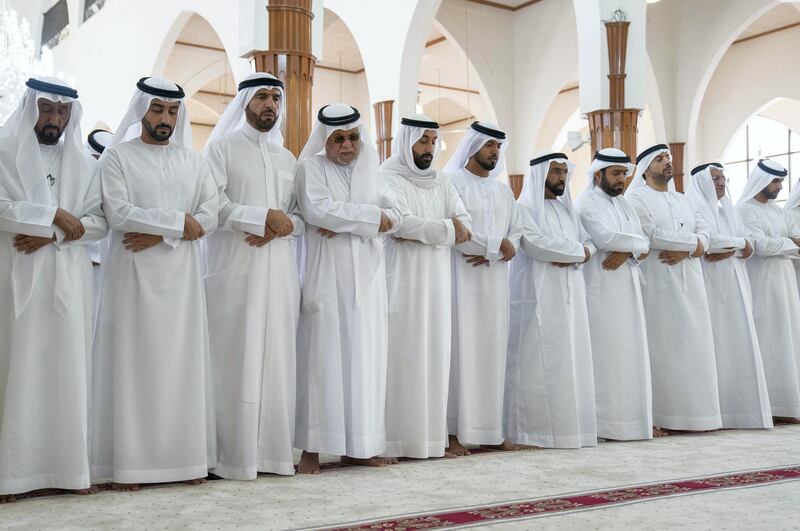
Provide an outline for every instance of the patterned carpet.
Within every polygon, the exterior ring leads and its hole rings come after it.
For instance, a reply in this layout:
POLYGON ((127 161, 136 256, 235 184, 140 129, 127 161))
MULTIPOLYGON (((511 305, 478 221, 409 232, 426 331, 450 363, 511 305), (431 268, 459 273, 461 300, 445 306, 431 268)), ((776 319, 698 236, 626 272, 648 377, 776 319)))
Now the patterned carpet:
POLYGON ((174 485, 149 487, 137 492, 104 491, 92 496, 54 495, 28 498, 0 507, 0 528, 17 529, 349 529, 425 529, 498 526, 513 529, 629 529, 698 528, 797 529, 800 517, 800 426, 785 426, 770 430, 734 430, 623 443, 601 443, 598 447, 579 450, 546 450, 511 452, 478 452, 473 456, 454 459, 413 460, 380 469, 326 464, 320 475, 287 477, 264 475, 252 482, 212 481, 200 486, 174 485))
POLYGON ((356 523, 341 527, 319 528, 337 531, 380 530, 410 531, 429 530, 501 523, 524 520, 561 513, 568 513, 614 505, 636 503, 667 497, 682 496, 720 490, 757 486, 782 482, 800 480, 800 466, 768 470, 750 471, 732 474, 689 479, 590 492, 540 499, 535 499, 502 504, 468 508, 452 511, 413 515, 384 520, 356 523))

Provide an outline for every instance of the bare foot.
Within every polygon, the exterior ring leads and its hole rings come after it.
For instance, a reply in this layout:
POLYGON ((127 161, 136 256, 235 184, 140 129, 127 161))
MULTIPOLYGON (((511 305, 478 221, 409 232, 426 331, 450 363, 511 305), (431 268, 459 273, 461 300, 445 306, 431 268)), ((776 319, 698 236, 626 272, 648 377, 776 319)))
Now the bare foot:
POLYGON ((773 417, 773 423, 776 424, 800 424, 800 418, 788 417, 773 417))
POLYGON ((100 489, 96 485, 92 485, 88 488, 84 489, 78 489, 67 491, 76 495, 90 495, 98 493, 100 489))
POLYGON ((656 438, 669 436, 674 434, 673 433, 672 431, 658 427, 653 426, 653 437, 656 438))
POLYGON ((501 444, 497 445, 482 445, 486 448, 501 451, 518 451, 522 449, 522 446, 514 444, 504 440, 501 444))
POLYGON ((193 486, 195 485, 199 485, 207 483, 207 479, 205 478, 196 478, 198 479, 186 480, 188 481, 183 481, 184 484, 193 486))
POLYGON ((378 457, 366 458, 355 458, 347 456, 343 456, 341 459, 341 462, 357 466, 378 467, 382 467, 386 465, 385 458, 378 457))
POLYGON ((16 502, 16 497, 13 495, 0 495, 0 504, 3 504, 16 502))
POLYGON ((382 460, 383 458, 384 465, 388 466, 395 465, 399 464, 399 459, 394 457, 383 457, 382 460))
POLYGON ((297 466, 297 474, 320 474, 319 454, 310 452, 303 451, 299 462, 297 466))
POLYGON ((128 492, 129 491, 140 491, 140 484, 124 483, 112 483, 112 490, 128 492))
POLYGON ((463 446, 455 435, 449 435, 449 446, 445 450, 445 455, 448 456, 447 454, 452 454, 452 456, 467 456, 471 455, 468 449, 463 446))

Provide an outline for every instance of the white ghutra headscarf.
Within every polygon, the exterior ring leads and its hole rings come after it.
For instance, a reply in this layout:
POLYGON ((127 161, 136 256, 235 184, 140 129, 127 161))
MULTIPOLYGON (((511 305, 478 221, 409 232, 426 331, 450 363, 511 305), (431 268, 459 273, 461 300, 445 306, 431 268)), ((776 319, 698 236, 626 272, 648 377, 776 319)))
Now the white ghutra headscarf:
MULTIPOLYGON (((626 191, 634 190, 647 185, 644 175, 645 171, 649 168, 655 158, 664 153, 671 154, 668 144, 656 144, 642 151, 636 158, 636 167, 634 177, 626 191)), ((669 191, 675 191, 675 187, 674 180, 670 180, 668 186, 669 191)))
POLYGON ((392 156, 381 165, 381 169, 402 175, 418 187, 429 188, 441 183, 442 174, 432 167, 440 152, 440 145, 438 141, 435 145, 431 165, 425 169, 418 168, 414 160, 413 147, 427 131, 439 132, 439 124, 426 115, 417 114, 407 118, 402 118, 397 132, 392 141, 392 156))
POLYGON ((217 140, 242 127, 245 121, 245 110, 257 93, 263 89, 277 89, 280 93, 280 106, 277 112, 276 121, 272 128, 267 134, 267 143, 277 147, 283 147, 284 141, 281 129, 283 122, 283 107, 285 99, 284 83, 271 74, 267 73, 255 73, 247 76, 238 86, 238 91, 233 100, 229 103, 209 137, 206 144, 206 150, 217 140))
MULTIPOLYGON (((749 175, 745 188, 736 204, 742 204, 752 199, 765 188, 775 179, 783 180, 788 176, 788 171, 778 163, 774 161, 766 159, 758 160, 758 162, 749 175)), ((775 200, 769 200, 771 203, 775 200)))
POLYGON ((169 103, 180 102, 175 128, 170 141, 187 148, 191 149, 192 145, 191 128, 184 100, 185 94, 180 86, 160 77, 146 77, 139 80, 136 85, 137 89, 131 99, 127 111, 107 148, 110 148, 138 137, 141 135, 141 121, 146 114, 153 100, 158 99, 169 103))
POLYGON ((494 140, 501 144, 497 163, 494 169, 489 172, 489 178, 494 179, 504 171, 505 165, 505 153, 507 149, 506 134, 496 124, 476 121, 472 123, 457 147, 455 152, 446 165, 443 171, 448 174, 454 175, 464 168, 469 160, 473 156, 489 141, 494 140))

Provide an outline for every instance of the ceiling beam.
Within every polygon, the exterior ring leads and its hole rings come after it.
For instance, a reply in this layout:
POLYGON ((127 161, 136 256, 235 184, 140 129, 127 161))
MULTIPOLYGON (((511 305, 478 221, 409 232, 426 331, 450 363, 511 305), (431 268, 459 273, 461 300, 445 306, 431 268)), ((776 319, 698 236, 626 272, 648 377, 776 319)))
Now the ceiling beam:
POLYGON ((353 74, 355 75, 360 74, 365 72, 364 68, 357 70, 344 69, 330 66, 324 65, 317 63, 315 66, 315 68, 343 73, 353 74))
POLYGON ((176 41, 175 44, 181 46, 201 49, 218 52, 226 53, 224 48, 195 43, 184 41, 176 41))
POLYGON ((745 42, 763 37, 794 28, 800 26, 800 22, 795 22, 795 23, 783 26, 742 38, 735 41, 731 44, 737 44, 745 42))
POLYGON ((210 124, 201 122, 190 121, 190 125, 195 126, 206 127, 213 128, 217 125, 213 124, 210 124))
POLYGON ((205 90, 199 90, 195 92, 197 93, 195 94, 201 94, 213 96, 234 98, 237 94, 233 94, 221 92, 205 90))
POLYGON ((479 95, 480 93, 479 91, 457 87, 450 86, 431 83, 425 82, 420 81, 418 84, 422 86, 441 89, 467 93, 472 94, 479 95))
POLYGON ((442 128, 460 123, 470 120, 474 120, 475 116, 474 115, 470 115, 463 118, 456 120, 440 124, 440 128, 442 128))
POLYGON ((541 0, 529 0, 520 4, 516 6, 511 6, 489 0, 467 0, 477 4, 504 10, 514 12, 534 4, 541 0))
POLYGON ((443 42, 447 40, 445 36, 441 36, 426 42, 425 47, 426 48, 428 48, 437 44, 443 42))
POLYGON ((567 87, 561 90, 560 90, 558 94, 561 94, 577 90, 579 89, 579 86, 578 85, 574 85, 576 86, 567 87))

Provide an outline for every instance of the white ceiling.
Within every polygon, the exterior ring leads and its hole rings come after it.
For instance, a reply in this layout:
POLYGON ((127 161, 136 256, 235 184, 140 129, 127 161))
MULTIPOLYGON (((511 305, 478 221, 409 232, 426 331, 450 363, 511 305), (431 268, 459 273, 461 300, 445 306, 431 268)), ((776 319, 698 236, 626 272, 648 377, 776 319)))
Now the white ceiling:
POLYGON ((793 3, 780 4, 766 13, 747 28, 737 39, 738 40, 762 33, 768 32, 791 24, 800 23, 800 5, 793 3))

